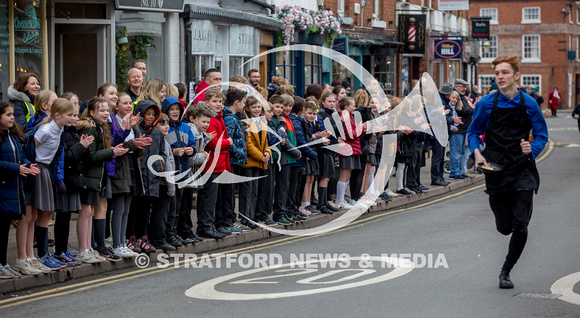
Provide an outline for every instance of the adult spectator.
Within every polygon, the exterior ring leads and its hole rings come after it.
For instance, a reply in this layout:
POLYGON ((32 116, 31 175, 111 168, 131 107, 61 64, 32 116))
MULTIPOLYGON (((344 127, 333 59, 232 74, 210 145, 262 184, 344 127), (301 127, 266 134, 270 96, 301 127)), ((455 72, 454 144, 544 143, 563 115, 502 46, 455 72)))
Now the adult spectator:
POLYGON ((205 73, 204 78, 201 82, 196 88, 196 95, 194 99, 194 104, 196 104, 200 101, 205 101, 205 92, 211 85, 216 85, 212 87, 217 87, 221 89, 218 84, 221 84, 222 80, 222 76, 220 71, 216 68, 209 68, 205 73))
POLYGON ((247 89, 250 84, 249 80, 245 77, 241 75, 237 74, 231 76, 229 82, 232 83, 237 83, 242 84, 242 86, 238 85, 231 85, 230 84, 229 89, 236 89, 241 90, 245 92, 250 90, 247 89), (243 86, 244 88, 241 87, 243 86))
MULTIPOLYGON (((431 174, 431 185, 441 186, 445 186, 449 184, 449 181, 444 180, 443 175, 443 170, 445 147, 440 144, 435 138, 435 134, 433 133, 430 139, 431 149, 432 149, 431 174)), ((461 120, 457 117, 453 118, 451 114, 451 109, 449 105, 449 99, 453 91, 453 85, 450 83, 446 83, 441 86, 439 91, 442 103, 444 105, 444 109, 447 127, 452 127, 461 120)))
POLYGON ((174 84, 175 86, 178 90, 178 99, 181 104, 185 107, 187 106, 187 101, 186 103, 187 95, 187 86, 183 83, 179 82, 174 84))
POLYGON ((14 116, 16 121, 20 126, 22 130, 25 128, 28 121, 33 116, 35 112, 33 103, 37 95, 40 91, 40 81, 38 75, 31 73, 27 73, 19 76, 12 86, 8 87, 7 94, 10 101, 14 106, 14 116))
POLYGON ((147 74, 147 68, 145 60, 139 59, 133 63, 132 68, 136 68, 140 70, 141 70, 143 76, 143 80, 144 82, 147 74))
POLYGON ((461 100, 462 103, 465 104, 470 105, 470 104, 467 98, 466 93, 469 83, 466 81, 462 79, 456 79, 454 82, 454 91, 458 92, 460 96, 461 100))
POLYGON ((530 95, 535 99, 538 104, 538 105, 541 109, 541 105, 544 101, 544 99, 540 93, 538 88, 534 85, 531 85, 530 88, 530 95))
POLYGON ((552 91, 549 94, 548 103, 552 113, 552 117, 557 117, 556 115, 559 105, 561 97, 557 86, 554 86, 552 91))
POLYGON ((261 77, 258 69, 252 69, 248 71, 247 78, 249 82, 250 86, 263 96, 265 98, 269 97, 268 96, 268 91, 266 88, 259 86, 260 81, 261 77))
POLYGON ((473 103, 475 103, 480 95, 479 93, 479 89, 478 85, 473 85, 471 92, 470 97, 473 103))
POLYGON ((350 96, 351 86, 351 84, 347 81, 342 81, 341 86, 343 86, 345 89, 347 97, 348 96, 350 96))
POLYGON ((141 89, 143 85, 143 74, 141 70, 136 68, 131 68, 128 72, 128 82, 129 86, 125 89, 125 93, 129 95, 133 104, 137 100, 141 92, 141 89))
POLYGON ((322 94, 326 93, 327 92, 332 93, 333 87, 326 83, 321 84, 322 86, 322 94))

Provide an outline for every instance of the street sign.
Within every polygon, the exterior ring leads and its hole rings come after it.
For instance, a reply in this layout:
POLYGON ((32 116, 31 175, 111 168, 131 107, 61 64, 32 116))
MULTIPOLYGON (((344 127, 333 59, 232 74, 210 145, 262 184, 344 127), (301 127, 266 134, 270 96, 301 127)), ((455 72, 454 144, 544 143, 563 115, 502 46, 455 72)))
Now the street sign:
POLYGON ((439 39, 435 39, 434 42, 435 49, 434 56, 435 59, 461 59, 462 47, 462 41, 460 40, 439 39))
POLYGON ((469 1, 451 0, 439 0, 439 2, 438 9, 442 11, 456 11, 454 10, 461 11, 468 11, 469 9, 469 1))

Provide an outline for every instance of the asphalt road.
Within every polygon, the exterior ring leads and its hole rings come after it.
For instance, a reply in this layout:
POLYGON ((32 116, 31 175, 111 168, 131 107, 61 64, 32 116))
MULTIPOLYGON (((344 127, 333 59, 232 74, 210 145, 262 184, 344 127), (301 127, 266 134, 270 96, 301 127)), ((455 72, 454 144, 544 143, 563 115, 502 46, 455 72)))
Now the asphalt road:
POLYGON ((148 268, 126 270, 19 293, 18 297, 4 296, 0 298, 1 317, 16 317, 55 314, 60 316, 179 317, 222 317, 247 316, 291 317, 580 317, 580 255, 577 242, 580 241, 578 195, 580 140, 576 122, 568 118, 547 118, 554 147, 538 164, 541 177, 540 191, 535 199, 527 247, 511 275, 515 286, 514 290, 499 290, 498 274, 507 250, 509 238, 497 233, 482 184, 401 209, 366 215, 346 227, 323 235, 310 237, 284 237, 219 251, 225 255, 218 261, 210 256, 185 263, 185 257, 175 257, 181 263, 173 264, 174 258, 152 260, 148 268), (269 268, 269 264, 282 266, 269 268))

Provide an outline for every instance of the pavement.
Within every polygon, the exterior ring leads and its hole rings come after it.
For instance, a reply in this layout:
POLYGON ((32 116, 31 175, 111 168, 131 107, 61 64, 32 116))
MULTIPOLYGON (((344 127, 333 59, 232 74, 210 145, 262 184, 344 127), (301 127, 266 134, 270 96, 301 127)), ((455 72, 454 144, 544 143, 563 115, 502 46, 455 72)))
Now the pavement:
MULTIPOLYGON (((46 274, 42 274, 37 276, 25 275, 17 279, 8 279, 0 281, 0 295, 64 282, 80 278, 87 277, 136 266, 134 259, 130 258, 115 262, 107 262, 95 264, 84 264, 74 267, 66 268, 46 274)), ((430 200, 435 197, 467 187, 484 180, 484 175, 470 174, 470 178, 462 180, 450 179, 445 176, 451 183, 446 186, 430 186, 430 158, 427 158, 425 167, 421 169, 421 182, 430 189, 423 193, 397 197, 393 200, 370 208, 366 213, 374 213, 397 208, 406 205, 426 200, 430 200)), ((261 229, 256 229, 249 231, 245 231, 228 236, 223 239, 206 239, 202 242, 197 243, 178 248, 177 253, 192 253, 199 254, 242 244, 254 242, 280 236, 280 234, 261 229)), ((311 216, 308 220, 290 225, 279 225, 278 227, 290 230, 296 230, 316 227, 329 222, 343 215, 346 211, 342 210, 331 215, 321 214, 311 216)), ((8 250, 8 263, 13 265, 17 257, 15 230, 11 229, 8 250)), ((77 247, 76 220, 72 217, 69 241, 73 246, 77 247)), ((389 181, 390 188, 394 190, 395 180, 393 175, 389 181)), ((192 208, 192 219, 196 225, 196 211, 192 208)), ((54 231, 52 225, 48 232, 54 231)), ((150 255, 152 259, 155 255, 150 255)))

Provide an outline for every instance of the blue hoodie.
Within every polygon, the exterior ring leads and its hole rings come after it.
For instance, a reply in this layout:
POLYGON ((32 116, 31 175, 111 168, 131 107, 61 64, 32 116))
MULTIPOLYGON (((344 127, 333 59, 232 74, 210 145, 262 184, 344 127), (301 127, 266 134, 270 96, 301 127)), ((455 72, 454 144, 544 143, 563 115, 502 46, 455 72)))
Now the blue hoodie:
MULTIPOLYGON (((195 137, 189 125, 180 121, 173 121, 170 119, 169 127, 169 132, 165 139, 170 145, 172 149, 187 147, 191 147, 194 149, 194 153, 190 156, 184 154, 183 156, 179 157, 174 156, 176 168, 178 168, 180 172, 185 172, 190 168, 189 163, 189 158, 195 155, 196 144, 195 137)), ((180 111, 179 118, 182 118, 184 111, 183 106, 176 97, 166 97, 162 103, 162 112, 169 116, 168 111, 172 105, 177 104, 180 111)))

